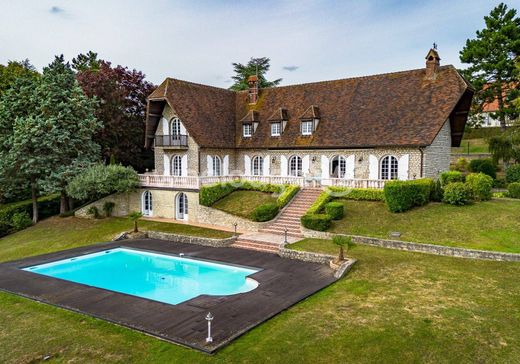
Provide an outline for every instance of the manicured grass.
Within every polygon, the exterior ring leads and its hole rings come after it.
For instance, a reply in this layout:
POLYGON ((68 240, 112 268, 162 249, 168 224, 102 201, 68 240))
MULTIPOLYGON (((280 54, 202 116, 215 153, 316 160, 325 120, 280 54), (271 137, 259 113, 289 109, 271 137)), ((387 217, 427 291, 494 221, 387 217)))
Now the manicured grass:
MULTIPOLYGON (((109 241, 117 234, 124 231, 131 231, 134 223, 124 218, 113 218, 94 220, 71 217, 63 218, 53 217, 42 221, 36 225, 24 230, 0 239, 0 261, 12 260, 32 255, 41 254, 101 242, 109 241)), ((139 221, 139 228, 160 231, 216 238, 223 238, 230 237, 232 233, 182 224, 168 223, 149 221, 139 221)))
POLYGON ((461 146, 459 147, 452 148, 452 153, 468 153, 468 149, 470 154, 489 153, 489 146, 487 141, 483 138, 479 138, 475 139, 465 139, 461 141, 461 146), (468 148, 469 145, 469 149, 468 148))
POLYGON ((389 238, 389 233, 394 231, 401 232, 401 240, 487 250, 520 253, 520 201, 502 200, 494 200, 461 207, 438 203, 431 203, 423 207, 415 208, 404 213, 390 213, 382 202, 354 201, 344 201, 345 211, 345 218, 333 223, 330 232, 389 238))
POLYGON ((249 219, 254 209, 263 204, 268 203, 276 203, 277 200, 272 193, 268 193, 257 191, 243 190, 239 190, 233 192, 215 203, 212 207, 234 215, 249 219))
MULTIPOLYGON (((347 255, 359 259, 348 276, 249 332, 215 355, 210 356, 158 340, 140 333, 99 320, 5 293, 0 293, 0 363, 38 362, 47 354, 56 362, 163 363, 343 363, 349 362, 372 363, 376 362, 395 363, 434 363, 515 362, 520 355, 520 287, 518 283, 520 264, 459 259, 360 246, 355 246, 347 255)), ((46 229, 35 227, 25 231, 24 239, 0 240, 0 259, 27 255, 23 244, 32 240, 30 255, 40 254, 50 250, 49 246, 62 249, 68 247, 55 245, 62 235, 78 237, 84 244, 101 240, 102 236, 113 232, 101 221, 88 226, 61 220, 59 224, 52 220, 41 223, 46 229)), ((335 253, 338 249, 328 241, 308 240, 295 244, 295 248, 335 253)), ((217 316, 214 321, 215 328, 219 324, 217 316)))

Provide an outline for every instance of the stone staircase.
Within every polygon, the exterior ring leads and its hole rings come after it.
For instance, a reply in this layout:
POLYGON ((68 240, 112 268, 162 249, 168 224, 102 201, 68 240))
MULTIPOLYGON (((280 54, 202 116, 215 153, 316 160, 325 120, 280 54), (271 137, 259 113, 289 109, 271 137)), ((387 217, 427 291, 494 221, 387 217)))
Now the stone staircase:
POLYGON ((282 212, 277 219, 272 222, 265 227, 259 230, 260 232, 273 234, 284 235, 286 227, 287 229, 287 235, 292 237, 303 238, 300 227, 300 219, 314 202, 321 193, 323 189, 315 188, 305 188, 300 191, 286 208, 282 212))
POLYGON ((253 250, 270 253, 277 253, 281 246, 283 246, 285 241, 285 228, 287 228, 287 243, 293 243, 303 238, 300 227, 300 219, 316 199, 322 191, 320 188, 306 188, 301 190, 285 208, 279 216, 265 227, 254 233, 241 234, 231 246, 232 247, 253 250))

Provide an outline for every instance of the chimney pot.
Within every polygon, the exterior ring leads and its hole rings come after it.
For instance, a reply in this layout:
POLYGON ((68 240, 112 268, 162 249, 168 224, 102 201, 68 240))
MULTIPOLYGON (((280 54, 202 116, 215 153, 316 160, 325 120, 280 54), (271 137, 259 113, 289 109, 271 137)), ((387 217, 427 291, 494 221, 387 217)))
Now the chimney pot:
POLYGON ((426 57, 426 78, 431 80, 435 79, 437 75, 438 69, 440 66, 440 58, 436 48, 431 48, 428 53, 426 57))

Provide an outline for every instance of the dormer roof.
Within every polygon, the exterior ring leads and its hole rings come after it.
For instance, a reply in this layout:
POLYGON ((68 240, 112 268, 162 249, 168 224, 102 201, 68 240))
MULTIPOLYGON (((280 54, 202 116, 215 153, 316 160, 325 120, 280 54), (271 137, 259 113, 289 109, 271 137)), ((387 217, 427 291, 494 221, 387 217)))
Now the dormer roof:
POLYGON ((287 111, 285 108, 279 107, 281 108, 278 108, 272 113, 270 117, 267 118, 268 121, 281 121, 288 120, 288 116, 287 111))
POLYGON ((257 122, 259 121, 258 116, 258 112, 254 111, 255 110, 251 110, 239 121, 243 123, 248 123, 257 122))
POLYGON ((306 120, 319 119, 320 117, 319 109, 316 105, 312 105, 310 106, 309 106, 299 118, 299 119, 306 120))

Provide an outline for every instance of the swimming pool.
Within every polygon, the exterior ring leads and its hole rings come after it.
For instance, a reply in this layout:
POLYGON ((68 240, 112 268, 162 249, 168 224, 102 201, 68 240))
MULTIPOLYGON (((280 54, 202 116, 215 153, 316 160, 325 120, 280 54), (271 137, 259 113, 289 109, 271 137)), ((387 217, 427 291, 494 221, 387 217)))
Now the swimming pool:
POLYGON ((23 270, 74 282, 171 304, 177 304, 201 295, 229 295, 251 291, 258 286, 258 282, 248 276, 259 271, 259 269, 230 265, 214 262, 120 247, 112 249, 25 268, 23 270))

